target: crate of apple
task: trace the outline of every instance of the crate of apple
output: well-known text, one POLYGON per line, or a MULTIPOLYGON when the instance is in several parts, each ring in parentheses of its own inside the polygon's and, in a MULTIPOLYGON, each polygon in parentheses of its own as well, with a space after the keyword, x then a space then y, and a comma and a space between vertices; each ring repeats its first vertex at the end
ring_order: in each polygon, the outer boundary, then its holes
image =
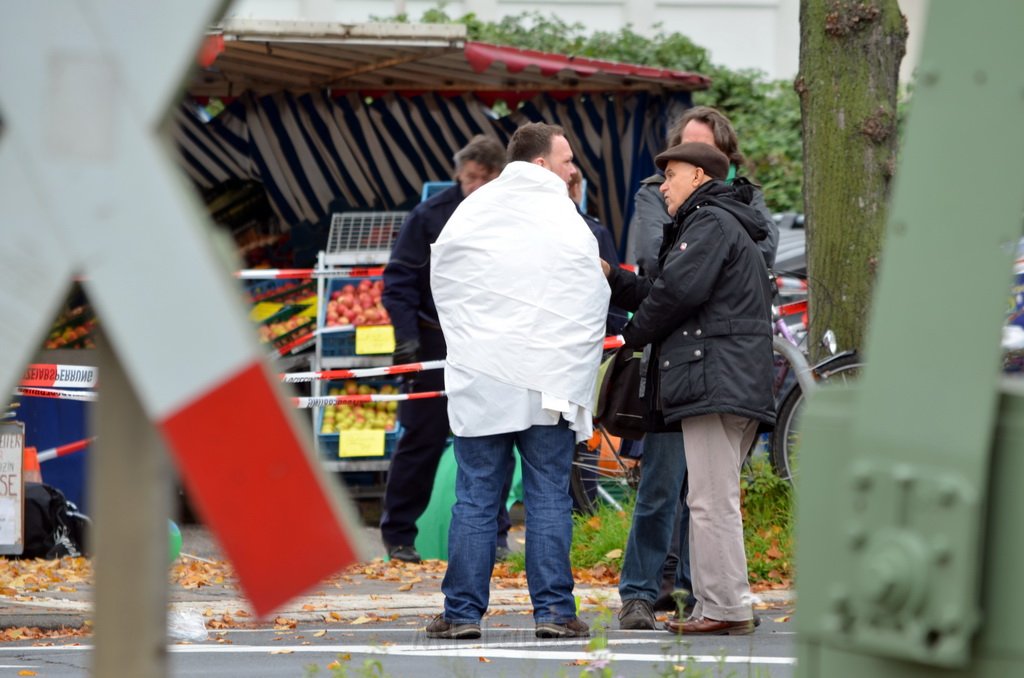
MULTIPOLYGON (((321 419, 320 434, 330 434, 348 430, 357 430, 362 429, 392 431, 396 429, 397 402, 343 403, 324 407, 321 419)), ((356 395, 387 394, 397 393, 398 389, 390 384, 383 384, 376 388, 367 384, 358 385, 353 381, 349 381, 339 388, 329 388, 329 395, 356 395)))
POLYGON ((381 301, 383 289, 383 281, 364 278, 355 283, 351 282, 337 281, 341 284, 331 291, 326 307, 325 320, 327 326, 340 326, 385 325, 390 324, 390 318, 381 301))
POLYGON ((265 343, 270 342, 274 342, 293 333, 297 335, 301 333, 297 330, 304 329, 309 330, 313 328, 308 327, 314 320, 310 316, 293 315, 282 321, 260 325, 258 329, 260 341, 265 343))

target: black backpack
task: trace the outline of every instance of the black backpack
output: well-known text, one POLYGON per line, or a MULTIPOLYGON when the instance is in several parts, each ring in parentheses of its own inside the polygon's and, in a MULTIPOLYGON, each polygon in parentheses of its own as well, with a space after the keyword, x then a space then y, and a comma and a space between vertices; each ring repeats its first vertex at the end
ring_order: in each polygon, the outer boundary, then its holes
POLYGON ((86 534, 91 519, 79 512, 75 504, 67 500, 60 490, 42 483, 26 482, 24 486, 24 550, 20 557, 53 559, 68 556, 74 557, 87 555, 85 546, 86 534))

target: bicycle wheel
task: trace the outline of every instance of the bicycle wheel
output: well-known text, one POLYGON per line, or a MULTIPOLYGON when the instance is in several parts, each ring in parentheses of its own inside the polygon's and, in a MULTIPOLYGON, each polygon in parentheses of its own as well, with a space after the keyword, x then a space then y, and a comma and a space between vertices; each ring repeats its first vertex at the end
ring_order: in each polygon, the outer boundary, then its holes
POLYGON ((635 496, 640 476, 640 460, 622 455, 623 441, 610 435, 603 427, 597 425, 595 429, 600 436, 601 446, 591 451, 586 444, 577 445, 574 455, 570 479, 570 491, 576 509, 584 513, 592 514, 596 512, 600 504, 606 503, 620 509, 624 501, 631 501, 635 496))
MULTIPOLYGON (((795 384, 780 406, 775 429, 773 433, 770 456, 773 469, 778 476, 792 483, 796 479, 800 438, 799 424, 805 399, 804 394, 799 384, 795 384)), ((849 383, 856 379, 864 364, 856 353, 838 359, 819 372, 814 373, 818 383, 849 383)))

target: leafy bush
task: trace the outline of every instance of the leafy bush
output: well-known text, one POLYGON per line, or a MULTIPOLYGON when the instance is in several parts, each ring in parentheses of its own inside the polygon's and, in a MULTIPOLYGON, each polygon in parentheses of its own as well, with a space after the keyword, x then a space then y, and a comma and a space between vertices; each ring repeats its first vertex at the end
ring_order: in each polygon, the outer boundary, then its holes
POLYGON ((792 575, 793 531, 794 514, 792 485, 774 474, 768 461, 763 458, 755 458, 745 471, 741 484, 742 507, 748 570, 751 583, 779 584, 788 582, 792 575))
MULTIPOLYGON (((626 543, 632 519, 632 502, 625 502, 622 512, 604 503, 599 505, 598 512, 593 515, 574 514, 573 536, 570 554, 571 566, 575 569, 587 569, 600 565, 606 566, 611 574, 616 574, 620 571, 626 543)), ((521 572, 525 570, 525 552, 519 551, 511 554, 507 560, 508 569, 512 572, 521 572)))

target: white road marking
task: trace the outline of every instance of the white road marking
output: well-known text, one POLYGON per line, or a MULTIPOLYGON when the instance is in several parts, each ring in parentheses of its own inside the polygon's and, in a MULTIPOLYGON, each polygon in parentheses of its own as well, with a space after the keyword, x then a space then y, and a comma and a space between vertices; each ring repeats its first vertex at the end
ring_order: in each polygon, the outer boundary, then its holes
MULTIPOLYGON (((274 645, 261 646, 207 644, 190 645, 170 645, 168 651, 175 654, 343 654, 369 654, 381 656, 467 657, 555 660, 569 661, 595 659, 594 654, 583 649, 549 650, 503 648, 480 646, 452 645, 432 648, 422 644, 394 645, 274 645)), ((637 661, 650 662, 671 661, 710 664, 794 665, 797 658, 784 656, 712 655, 699 655, 679 653, 626 653, 613 652, 601 655, 601 659, 616 661, 637 661)), ((81 651, 92 651, 92 645, 69 645, 65 646, 25 647, 0 647, 0 652, 39 653, 81 651)), ((581 641, 566 641, 573 644, 581 641)), ((543 645, 552 646, 550 641, 543 645)))

